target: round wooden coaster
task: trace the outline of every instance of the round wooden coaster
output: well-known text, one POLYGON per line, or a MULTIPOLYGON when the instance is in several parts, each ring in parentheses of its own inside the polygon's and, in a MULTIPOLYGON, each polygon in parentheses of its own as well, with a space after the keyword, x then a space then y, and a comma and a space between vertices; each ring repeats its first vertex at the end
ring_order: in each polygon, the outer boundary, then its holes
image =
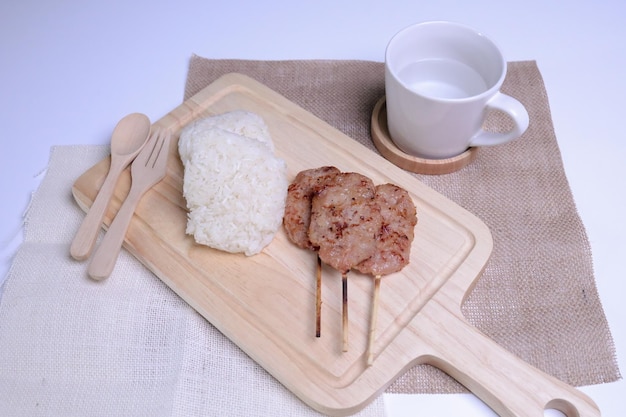
POLYGON ((392 141, 389 133, 387 124, 386 103, 384 95, 376 104, 373 111, 371 119, 371 133, 374 144, 380 153, 391 162, 404 169, 416 173, 430 175, 437 175, 451 173, 456 171, 466 166, 474 160, 477 152, 477 148, 470 148, 461 154, 451 158, 441 159, 430 159, 413 156, 405 153, 398 148, 392 141))

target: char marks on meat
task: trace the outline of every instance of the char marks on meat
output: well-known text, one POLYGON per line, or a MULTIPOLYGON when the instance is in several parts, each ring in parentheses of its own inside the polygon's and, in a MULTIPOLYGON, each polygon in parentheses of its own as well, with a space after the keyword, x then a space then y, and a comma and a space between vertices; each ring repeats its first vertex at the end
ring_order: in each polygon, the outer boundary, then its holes
POLYGON ((377 247, 375 253, 369 258, 355 266, 358 271, 378 276, 385 275, 399 271, 409 263, 410 250, 414 235, 414 228, 417 223, 416 208, 407 191, 393 184, 383 184, 376 187, 375 199, 380 208, 382 217, 382 225, 379 236, 376 241, 377 247))
POLYGON ((340 170, 332 166, 327 166, 319 168, 305 170, 298 173, 294 181, 289 185, 286 201, 286 205, 283 223, 287 236, 293 243, 302 248, 313 250, 319 250, 317 246, 311 243, 308 234, 310 222, 312 200, 313 196, 323 185, 327 180, 340 173, 340 170))
POLYGON ((358 173, 339 173, 326 180, 320 188, 313 195, 311 207, 311 214, 308 237, 313 245, 319 247, 319 257, 327 264, 343 273, 347 273, 351 268, 373 255, 377 247, 376 242, 382 226, 382 218, 379 206, 375 200, 375 188, 371 179, 358 173))

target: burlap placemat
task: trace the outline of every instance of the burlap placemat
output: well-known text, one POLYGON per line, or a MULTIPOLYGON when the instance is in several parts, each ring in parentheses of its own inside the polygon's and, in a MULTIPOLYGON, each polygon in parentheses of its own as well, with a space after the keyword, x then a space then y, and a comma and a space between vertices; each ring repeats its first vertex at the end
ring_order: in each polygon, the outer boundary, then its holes
MULTIPOLYGON (((585 230, 577 211, 565 174, 551 119, 547 96, 541 75, 534 61, 510 63, 502 90, 521 101, 529 111, 530 126, 522 138, 505 145, 480 149, 474 162, 458 172, 440 176, 415 175, 420 180, 481 218, 491 229, 494 240, 494 251, 485 271, 463 306, 463 311, 469 321, 495 341, 529 363, 571 385, 577 386, 611 382, 620 378, 614 345, 595 285, 590 248, 585 230)), ((269 61, 213 60, 192 56, 185 91, 185 99, 190 97, 225 73, 240 72, 260 81, 376 152, 370 136, 370 116, 375 103, 384 93, 384 68, 382 63, 365 61, 269 61)), ((463 387, 435 368, 423 365, 412 368, 389 387, 388 392, 403 393, 448 393, 465 391, 463 387)), ((487 120, 487 127, 496 130, 509 122, 506 118, 495 115, 487 120)))

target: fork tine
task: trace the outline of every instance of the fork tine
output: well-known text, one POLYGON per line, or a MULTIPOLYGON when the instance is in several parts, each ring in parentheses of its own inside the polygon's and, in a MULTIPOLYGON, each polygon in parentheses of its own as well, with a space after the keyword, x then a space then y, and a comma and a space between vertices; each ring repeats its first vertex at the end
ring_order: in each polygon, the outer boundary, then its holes
POLYGON ((154 168, 158 163, 160 167, 161 166, 167 163, 167 155, 169 152, 169 144, 171 135, 168 129, 163 129, 165 130, 161 130, 159 138, 160 140, 160 144, 158 148, 153 166, 154 168), (165 157, 160 157, 161 153, 165 153, 165 157))
POLYGON ((159 159, 160 154, 163 149, 163 146, 167 137, 169 136, 169 132, 165 129, 157 129, 155 133, 157 138, 155 143, 146 161, 145 166, 147 167, 151 165, 151 168, 154 168, 156 164, 159 159))
POLYGON ((146 167, 151 157, 154 152, 154 146, 159 135, 161 131, 159 127, 151 129, 151 130, 148 138, 143 148, 137 156, 133 164, 137 163, 146 167), (150 150, 150 152, 147 151, 150 150))
MULTIPOLYGON (((157 127, 151 131, 150 136, 147 141, 144 148, 136 158, 131 169, 138 171, 140 167, 149 169, 149 170, 157 168, 157 163, 162 159, 167 161, 167 154, 169 150, 170 133, 168 129, 162 129, 157 127), (163 153, 165 154, 163 158, 159 158, 163 153)), ((163 169, 163 165, 158 168, 163 169)))

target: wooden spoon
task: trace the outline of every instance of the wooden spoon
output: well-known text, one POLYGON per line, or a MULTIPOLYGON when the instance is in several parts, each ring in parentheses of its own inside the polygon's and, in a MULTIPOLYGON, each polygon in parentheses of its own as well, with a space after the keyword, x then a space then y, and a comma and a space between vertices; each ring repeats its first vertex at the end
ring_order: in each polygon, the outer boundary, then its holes
POLYGON ((108 174, 98 193, 96 198, 86 215, 72 242, 70 250, 71 256, 77 260, 83 260, 88 258, 92 251, 107 208, 119 177, 121 173, 135 158, 147 141, 151 126, 148 117, 139 113, 132 113, 121 119, 116 126, 111 137, 111 162, 108 174))

